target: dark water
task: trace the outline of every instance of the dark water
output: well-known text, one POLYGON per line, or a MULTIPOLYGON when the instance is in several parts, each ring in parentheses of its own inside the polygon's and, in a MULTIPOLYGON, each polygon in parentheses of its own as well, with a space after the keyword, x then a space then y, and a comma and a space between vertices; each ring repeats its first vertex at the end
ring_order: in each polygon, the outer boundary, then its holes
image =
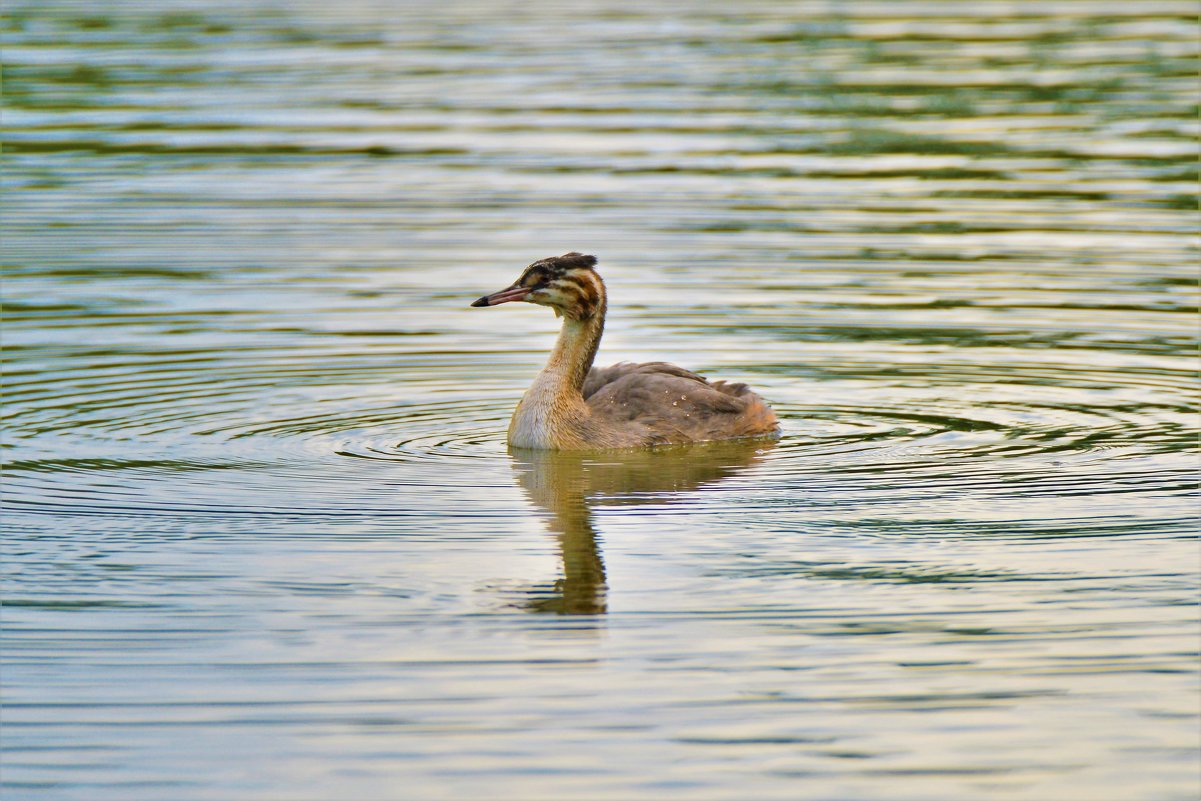
POLYGON ((6 6, 4 203, 6 406, 3 777, 5 799, 1038 799, 1194 799, 1198 792, 1196 460, 1197 10, 1195 2, 801 2, 81 3, 16 1, 6 6), (784 418, 781 441, 582 457, 507 453, 505 421, 548 350, 556 321, 541 308, 468 309, 534 259, 574 249, 599 254, 613 303, 602 361, 665 359, 756 386, 784 418))

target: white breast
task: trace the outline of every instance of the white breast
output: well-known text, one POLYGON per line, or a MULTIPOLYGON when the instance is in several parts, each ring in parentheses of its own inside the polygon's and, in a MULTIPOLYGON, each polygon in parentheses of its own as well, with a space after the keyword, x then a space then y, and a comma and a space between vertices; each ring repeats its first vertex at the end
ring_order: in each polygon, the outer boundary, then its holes
POLYGON ((510 445, 523 448, 549 449, 554 447, 551 437, 551 422, 550 418, 553 407, 554 398, 549 381, 537 380, 525 394, 515 410, 509 426, 508 441, 510 445))

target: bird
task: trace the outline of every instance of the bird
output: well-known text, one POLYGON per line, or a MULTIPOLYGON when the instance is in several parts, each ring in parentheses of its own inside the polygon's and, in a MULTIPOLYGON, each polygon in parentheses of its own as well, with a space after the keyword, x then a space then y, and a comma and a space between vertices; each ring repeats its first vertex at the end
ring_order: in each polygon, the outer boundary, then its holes
POLYGON ((512 285, 473 301, 471 307, 489 307, 511 302, 524 302, 550 307, 564 322, 547 364, 518 403, 508 427, 507 441, 513 448, 566 451, 625 449, 749 437, 778 436, 779 420, 766 401, 744 384, 709 380, 693 372, 666 362, 622 363, 603 368, 592 367, 604 329, 607 301, 606 286, 596 269, 597 257, 573 252, 532 262, 512 285))

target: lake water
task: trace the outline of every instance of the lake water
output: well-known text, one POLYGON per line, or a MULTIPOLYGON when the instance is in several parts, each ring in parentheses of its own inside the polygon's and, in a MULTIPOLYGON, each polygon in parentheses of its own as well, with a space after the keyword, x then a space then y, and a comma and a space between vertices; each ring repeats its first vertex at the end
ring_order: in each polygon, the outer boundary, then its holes
POLYGON ((1195 2, 664 2, 79 2, 12 0, 4 27, 5 159, 4 798, 73 800, 700 799, 734 800, 1193 799, 1198 795, 1197 296, 1197 11, 1195 2), (757 387, 783 418, 780 441, 576 456, 507 452, 506 419, 548 352, 558 322, 543 308, 469 309, 535 259, 570 250, 598 254, 612 304, 600 362, 663 359, 757 387))

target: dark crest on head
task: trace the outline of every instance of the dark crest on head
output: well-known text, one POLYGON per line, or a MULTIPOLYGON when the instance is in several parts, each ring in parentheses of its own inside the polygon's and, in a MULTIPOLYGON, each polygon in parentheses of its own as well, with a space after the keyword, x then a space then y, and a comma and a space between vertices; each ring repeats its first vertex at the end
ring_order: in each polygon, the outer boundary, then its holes
POLYGON ((603 315, 604 303, 604 286, 600 276, 593 270, 598 261, 595 256, 574 252, 570 252, 563 255, 539 260, 528 266, 517 283, 532 290, 527 299, 531 302, 552 307, 558 313, 573 319, 585 319, 593 317, 598 311, 603 315))
POLYGON ((524 271, 518 283, 528 286, 534 286, 560 277, 575 270, 584 269, 593 270, 597 262, 596 257, 575 252, 570 252, 560 256, 550 257, 538 260, 530 264, 524 271))
POLYGON ((598 259, 592 255, 587 255, 574 251, 559 256, 542 259, 529 266, 534 267, 541 266, 553 271, 566 271, 574 269, 594 269, 598 259))

